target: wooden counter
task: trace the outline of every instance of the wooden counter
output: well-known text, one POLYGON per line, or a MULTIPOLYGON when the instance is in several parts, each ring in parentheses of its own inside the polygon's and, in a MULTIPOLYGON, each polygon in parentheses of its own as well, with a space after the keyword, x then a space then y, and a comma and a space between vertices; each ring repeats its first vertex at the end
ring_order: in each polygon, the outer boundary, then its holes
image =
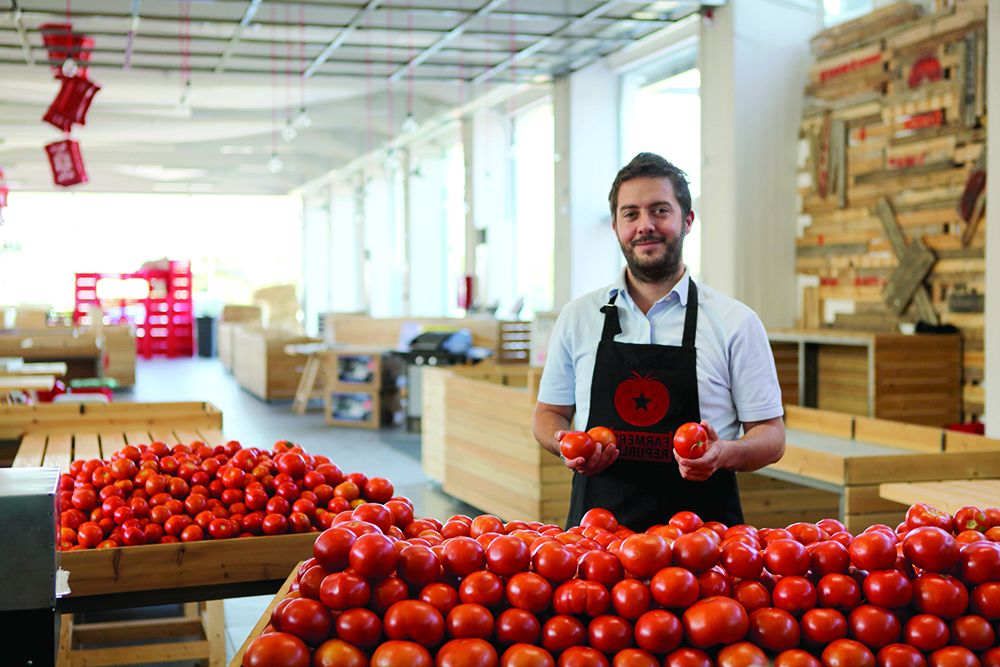
MULTIPOLYGON (((984 478, 1000 478, 1000 442, 968 434, 959 434, 934 428, 786 405, 786 452, 780 461, 753 474, 833 494, 838 506, 826 508, 826 516, 839 516, 851 532, 860 532, 872 524, 881 523, 893 527, 902 520, 907 506, 885 498, 880 492, 880 484, 898 482, 919 482, 984 478)), ((821 508, 801 520, 815 521, 825 509, 821 508)))
POLYGON ((262 400, 293 399, 308 357, 304 354, 289 355, 285 351, 286 345, 319 342, 319 340, 279 329, 267 329, 239 326, 234 326, 231 360, 233 374, 239 385, 262 400))
POLYGON ((424 472, 430 478, 441 482, 445 492, 487 513, 494 514, 504 520, 538 521, 563 525, 568 514, 572 472, 565 468, 560 459, 543 450, 532 436, 532 420, 541 370, 524 366, 481 363, 473 366, 425 367, 423 371, 422 455, 424 472))
POLYGON ((768 332, 777 367, 784 402, 831 411, 941 427, 962 420, 961 389, 962 353, 960 335, 878 333, 829 330, 773 330, 768 332))

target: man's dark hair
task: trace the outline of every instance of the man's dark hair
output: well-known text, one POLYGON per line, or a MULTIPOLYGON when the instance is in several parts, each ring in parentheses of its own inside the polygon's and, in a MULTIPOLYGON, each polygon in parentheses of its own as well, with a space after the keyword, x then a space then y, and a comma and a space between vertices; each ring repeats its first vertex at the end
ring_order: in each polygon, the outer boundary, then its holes
POLYGON ((680 206, 683 218, 687 218, 692 206, 692 200, 688 184, 689 180, 685 172, 661 156, 650 152, 642 152, 637 155, 625 166, 618 173, 613 183, 609 196, 610 207, 613 221, 616 220, 619 190, 622 183, 626 181, 638 178, 667 178, 671 181, 675 195, 680 206))

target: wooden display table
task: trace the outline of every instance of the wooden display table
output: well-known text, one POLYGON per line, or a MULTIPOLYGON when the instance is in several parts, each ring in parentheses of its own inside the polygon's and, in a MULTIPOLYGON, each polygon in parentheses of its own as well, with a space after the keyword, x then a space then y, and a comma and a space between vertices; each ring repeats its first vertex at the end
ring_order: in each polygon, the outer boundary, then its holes
POLYGON ((961 385, 962 355, 960 335, 879 333, 829 330, 774 330, 768 332, 778 371, 784 402, 831 411, 941 427, 961 420, 961 385))
POLYGON ((532 421, 541 369, 526 366, 489 364, 485 362, 473 366, 423 367, 422 461, 424 472, 429 478, 440 481, 445 492, 485 512, 494 514, 504 520, 538 521, 563 525, 568 514, 572 474, 560 460, 540 447, 532 435, 532 421))
POLYGON ((301 562, 293 567, 284 582, 278 590, 274 597, 270 602, 258 621, 252 629, 243 643, 237 651, 233 659, 229 664, 229 667, 241 667, 243 657, 250 643, 261 634, 263 630, 270 622, 271 615, 274 609, 287 595, 295 578, 295 577, 301 562))
POLYGON ((1000 507, 1000 479, 956 480, 938 482, 887 483, 880 485, 880 494, 883 498, 908 505, 919 503, 928 503, 941 510, 953 515, 962 507, 973 506, 982 509, 1000 507))
MULTIPOLYGON (((61 568, 69 572, 70 595, 60 598, 56 606, 63 615, 60 643, 60 664, 116 665, 169 660, 207 660, 210 667, 225 665, 225 631, 222 599, 274 593, 296 563, 311 557, 315 533, 307 534, 61 552, 61 568), (72 613, 184 602, 184 616, 160 620, 74 625, 72 613), (103 643, 121 640, 146 641, 143 645, 106 648, 78 648, 79 644, 103 643), (149 640, 198 635, 194 640, 174 643, 150 644, 149 640)), ((126 444, 147 444, 157 439, 171 445, 199 440, 214 446, 227 442, 222 432, 222 412, 209 403, 136 403, 18 406, 0 408, 0 438, 22 438, 13 466, 55 466, 65 470, 74 459, 106 458, 126 444)))
POLYGON ((882 483, 957 480, 977 478, 1000 478, 1000 442, 973 435, 909 424, 786 405, 786 451, 780 461, 755 473, 835 495, 839 507, 818 508, 799 519, 808 521, 837 514, 850 531, 855 533, 877 523, 894 526, 903 518, 906 506, 884 498, 879 489, 882 483))

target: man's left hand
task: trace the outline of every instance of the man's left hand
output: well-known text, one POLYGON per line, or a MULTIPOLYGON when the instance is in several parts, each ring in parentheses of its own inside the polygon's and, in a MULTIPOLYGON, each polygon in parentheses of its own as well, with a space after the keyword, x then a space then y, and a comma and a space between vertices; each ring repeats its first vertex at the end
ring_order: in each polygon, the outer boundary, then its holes
POLYGON ((680 457, 674 451, 674 456, 677 461, 680 473, 683 478, 694 481, 703 481, 707 479, 718 469, 722 467, 726 444, 719 437, 717 433, 711 425, 703 420, 699 423, 705 430, 707 437, 705 452, 699 458, 689 459, 680 457))

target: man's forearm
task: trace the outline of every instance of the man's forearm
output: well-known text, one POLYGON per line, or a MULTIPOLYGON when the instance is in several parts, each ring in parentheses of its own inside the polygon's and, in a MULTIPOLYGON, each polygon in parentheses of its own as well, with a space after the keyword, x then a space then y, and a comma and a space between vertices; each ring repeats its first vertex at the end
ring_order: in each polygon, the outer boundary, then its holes
POLYGON ((758 470, 779 460, 784 453, 785 443, 785 430, 781 418, 755 423, 751 428, 747 429, 740 439, 729 442, 729 449, 723 467, 738 472, 748 472, 758 470))
POLYGON ((545 449, 556 456, 560 455, 560 442, 554 435, 559 431, 569 430, 572 422, 562 414, 537 406, 533 421, 533 434, 539 444, 545 449))

